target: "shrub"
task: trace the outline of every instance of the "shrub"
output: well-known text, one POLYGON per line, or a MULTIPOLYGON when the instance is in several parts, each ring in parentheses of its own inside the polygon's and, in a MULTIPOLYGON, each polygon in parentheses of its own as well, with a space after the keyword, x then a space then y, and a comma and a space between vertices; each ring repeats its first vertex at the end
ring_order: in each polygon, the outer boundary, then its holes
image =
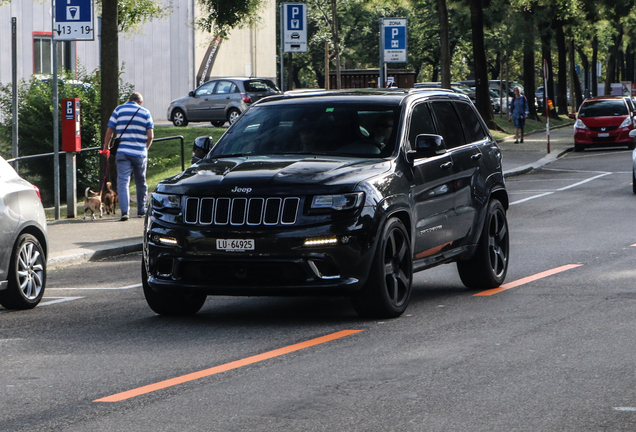
MULTIPOLYGON (((18 85, 18 114, 19 156, 33 155, 53 152, 53 99, 51 79, 32 76, 29 81, 21 80, 18 85)), ((91 73, 79 70, 77 78, 69 75, 60 75, 58 85, 58 100, 69 98, 80 98, 81 144, 83 149, 100 146, 100 86, 98 70, 91 73)), ((39 187, 45 207, 54 205, 54 174, 53 155, 19 162, 19 172, 21 176, 39 187)), ((85 151, 77 155, 77 186, 78 196, 83 197, 86 186, 98 191, 101 185, 99 174, 99 155, 97 151, 85 151)), ((6 159, 11 158, 12 127, 12 85, 0 85, 0 155, 6 159)), ((65 157, 60 156, 60 201, 66 201, 65 172, 66 166, 65 157)), ((120 102, 124 102, 133 90, 131 84, 120 83, 120 102)), ((61 119, 64 112, 60 106, 58 113, 60 152, 61 150, 61 119)))

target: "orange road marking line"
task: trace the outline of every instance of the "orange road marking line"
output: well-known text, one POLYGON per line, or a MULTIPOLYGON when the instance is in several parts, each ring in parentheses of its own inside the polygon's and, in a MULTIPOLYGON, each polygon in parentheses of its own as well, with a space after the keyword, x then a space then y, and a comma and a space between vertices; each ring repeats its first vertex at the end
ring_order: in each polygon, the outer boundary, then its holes
POLYGON ((92 402, 117 402, 121 401, 169 387, 206 377, 276 357, 335 340, 341 338, 358 333, 364 330, 345 330, 324 336, 267 352, 200 371, 162 381, 95 400, 92 402))
POLYGON ((559 267, 517 280, 500 286, 500 287, 484 291, 474 294, 474 296, 490 296, 509 289, 531 282, 565 271, 578 267, 582 266, 582 264, 572 264, 559 267))

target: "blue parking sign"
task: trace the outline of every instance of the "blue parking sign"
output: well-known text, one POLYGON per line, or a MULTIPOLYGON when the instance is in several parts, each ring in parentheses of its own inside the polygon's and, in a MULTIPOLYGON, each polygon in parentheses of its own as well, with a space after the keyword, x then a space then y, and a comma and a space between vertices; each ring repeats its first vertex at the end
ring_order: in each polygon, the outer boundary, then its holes
POLYGON ((303 3, 281 3, 281 35, 283 42, 283 52, 307 52, 307 5, 303 3))
POLYGON ((92 22, 92 0, 58 0, 55 5, 55 21, 60 23, 65 22, 92 22))
POLYGON ((387 26, 385 29, 385 49, 399 49, 401 50, 406 49, 406 26, 392 27, 387 26))
POLYGON ((304 10, 305 5, 301 4, 287 4, 287 30, 304 31, 304 10))
POLYGON ((384 63, 407 63, 407 25, 408 23, 406 18, 380 18, 381 31, 380 35, 381 53, 381 57, 384 63))

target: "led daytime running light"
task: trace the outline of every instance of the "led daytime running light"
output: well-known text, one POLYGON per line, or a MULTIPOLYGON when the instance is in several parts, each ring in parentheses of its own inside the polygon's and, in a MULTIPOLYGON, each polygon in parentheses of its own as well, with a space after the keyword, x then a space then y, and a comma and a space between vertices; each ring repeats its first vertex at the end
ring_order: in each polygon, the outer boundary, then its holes
POLYGON ((332 245, 337 244, 338 240, 338 239, 334 237, 332 238, 320 238, 306 239, 304 245, 305 246, 311 246, 328 245, 332 245))

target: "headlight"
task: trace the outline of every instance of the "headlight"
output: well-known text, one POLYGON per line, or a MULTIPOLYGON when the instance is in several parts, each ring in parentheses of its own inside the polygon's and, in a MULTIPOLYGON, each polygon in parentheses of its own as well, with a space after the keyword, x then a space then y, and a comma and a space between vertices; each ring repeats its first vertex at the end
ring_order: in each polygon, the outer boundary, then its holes
POLYGON ((621 124, 619 127, 627 127, 633 124, 632 123, 631 117, 627 117, 621 124))
POLYGON ((312 201, 311 208, 316 210, 320 209, 343 210, 349 210, 360 206, 363 202, 364 192, 357 192, 355 193, 333 195, 324 195, 314 196, 312 201))
POLYGON ((583 120, 578 119, 577 120, 574 127, 578 129, 587 129, 586 125, 581 121, 583 120))
POLYGON ((180 196, 176 195, 172 195, 157 193, 151 193, 151 203, 153 208, 158 210, 165 209, 180 209, 180 196))

